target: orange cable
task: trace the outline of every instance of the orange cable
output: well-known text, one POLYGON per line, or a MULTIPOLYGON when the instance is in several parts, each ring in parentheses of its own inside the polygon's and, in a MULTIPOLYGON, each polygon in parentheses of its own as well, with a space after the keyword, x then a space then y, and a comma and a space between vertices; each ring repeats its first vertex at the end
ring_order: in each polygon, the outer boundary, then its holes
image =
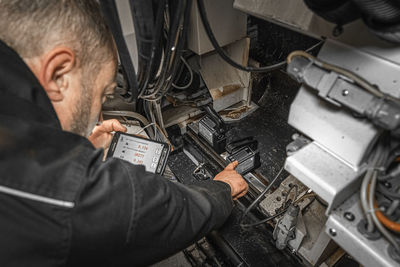
POLYGON ((396 232, 400 233, 400 223, 397 223, 391 220, 387 217, 381 211, 377 209, 378 207, 376 201, 375 202, 374 206, 377 210, 375 211, 377 218, 384 226, 393 231, 396 232))

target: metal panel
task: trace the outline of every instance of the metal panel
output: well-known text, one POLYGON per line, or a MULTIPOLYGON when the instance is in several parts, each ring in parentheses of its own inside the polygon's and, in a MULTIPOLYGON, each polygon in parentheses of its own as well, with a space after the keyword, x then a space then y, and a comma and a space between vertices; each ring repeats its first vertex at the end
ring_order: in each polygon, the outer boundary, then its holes
MULTIPOLYGON (((291 107, 289 118, 289 124, 319 143, 326 149, 351 166, 356 170, 363 162, 365 155, 369 150, 379 132, 379 130, 373 126, 367 121, 355 118, 347 110, 338 108, 333 105, 322 100, 314 92, 302 86, 291 107)), ((387 49, 385 54, 394 54, 389 59, 371 54, 380 52, 379 48, 365 47, 370 53, 356 49, 337 42, 329 41, 323 47, 319 54, 319 58, 332 64, 338 65, 359 74, 373 84, 377 84, 383 92, 396 96, 400 96, 400 91, 398 88, 398 74, 400 71, 400 64, 393 62, 400 53, 400 49, 387 49)))
POLYGON ((348 111, 339 108, 321 99, 313 92, 310 89, 302 87, 291 106, 288 120, 289 124, 320 144, 327 150, 334 154, 349 166, 356 171, 361 164, 365 154, 369 149, 375 139, 378 131, 374 126, 367 121, 357 119, 351 116, 348 111))
POLYGON ((344 26, 344 31, 340 36, 336 37, 332 35, 335 25, 326 21, 312 12, 305 4, 303 0, 296 1, 290 0, 234 0, 234 7, 242 11, 265 20, 278 24, 311 36, 319 38, 322 36, 338 40, 342 42, 356 46, 365 46, 366 44, 384 47, 394 47, 394 45, 384 41, 373 35, 367 28, 361 20, 355 21, 344 26))
POLYGON ((374 267, 379 266, 392 267, 399 266, 399 263, 395 262, 389 255, 387 251, 388 246, 388 242, 382 238, 374 241, 369 240, 366 238, 358 231, 357 226, 360 220, 364 218, 361 211, 358 194, 356 194, 349 199, 334 211, 333 211, 326 224, 326 232, 330 234, 331 238, 365 267, 374 267), (344 216, 344 212, 351 212, 356 219, 352 221, 347 220, 344 216))
POLYGON ((134 29, 133 20, 131 13, 131 11, 128 0, 118 0, 116 2, 119 18, 120 18, 121 26, 123 32, 130 56, 135 68, 136 73, 138 69, 138 55, 137 50, 136 37, 134 29))
MULTIPOLYGON (((362 165, 365 155, 369 150, 379 132, 379 130, 366 121, 361 119, 354 118, 351 113, 344 109, 340 109, 331 104, 327 103, 321 99, 314 92, 302 86, 291 107, 289 118, 289 124, 319 143, 325 148, 342 160, 346 162, 355 169, 362 165)), ((382 48, 365 47, 361 50, 333 41, 327 41, 321 50, 318 57, 332 64, 337 65, 350 70, 358 74, 363 77, 371 83, 377 85, 384 92, 396 96, 400 96, 400 91, 398 88, 398 74, 400 71, 400 67, 399 63, 394 62, 400 54, 400 48, 386 49, 384 54, 377 56, 371 53, 377 54, 382 52, 382 48)))
MULTIPOLYGON (((221 47, 246 37, 247 25, 247 15, 233 8, 233 0, 204 0, 204 3, 210 25, 217 40, 221 47)), ((197 1, 193 1, 189 25, 188 38, 188 48, 197 54, 200 55, 214 50, 212 44, 210 43, 203 26, 197 7, 197 1)))
MULTIPOLYGON (((214 53, 210 53, 200 57, 201 67, 200 72, 205 83, 213 99, 213 107, 216 111, 220 111, 242 101, 249 102, 250 95, 249 92, 251 84, 250 83, 250 73, 239 70, 226 63, 218 54, 214 53)), ((226 48, 227 53, 237 62, 244 65, 247 65, 248 61, 249 41, 248 37, 243 39, 229 45, 226 48)))
POLYGON ((308 187, 312 189, 315 193, 328 203, 327 214, 334 208, 340 204, 354 192, 359 186, 360 182, 358 178, 362 170, 357 171, 335 157, 319 146, 316 142, 312 142, 301 149, 286 159, 285 169, 308 187))
POLYGON ((382 48, 364 45, 366 46, 355 48, 336 41, 331 40, 325 43, 318 55, 319 58, 332 64, 334 64, 358 74, 371 83, 377 85, 381 91, 392 95, 396 97, 400 97, 400 93, 399 86, 400 82, 399 78, 400 66, 400 47, 390 48, 382 48))

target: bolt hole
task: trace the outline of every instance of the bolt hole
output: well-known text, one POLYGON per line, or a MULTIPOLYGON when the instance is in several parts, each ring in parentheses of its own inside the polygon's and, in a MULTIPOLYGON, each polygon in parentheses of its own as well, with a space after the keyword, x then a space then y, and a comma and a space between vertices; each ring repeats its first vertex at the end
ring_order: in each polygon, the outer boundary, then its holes
POLYGON ((278 196, 276 199, 277 201, 281 201, 281 197, 278 196))

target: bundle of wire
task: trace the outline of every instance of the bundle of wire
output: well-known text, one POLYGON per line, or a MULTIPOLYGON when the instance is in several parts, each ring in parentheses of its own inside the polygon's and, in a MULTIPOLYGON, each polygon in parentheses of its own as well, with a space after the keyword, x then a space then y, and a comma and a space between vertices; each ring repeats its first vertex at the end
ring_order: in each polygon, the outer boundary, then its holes
MULTIPOLYGON (((379 209, 376 198, 376 189, 378 181, 378 178, 382 172, 383 166, 388 159, 388 153, 389 149, 388 145, 379 143, 375 152, 370 162, 370 165, 364 176, 360 191, 361 206, 365 214, 367 221, 366 227, 368 232, 372 232, 377 229, 390 243, 397 252, 400 252, 400 245, 397 239, 396 234, 400 233, 400 224, 390 219, 379 209)), ((392 208, 396 209, 399 204, 398 198, 392 201, 392 208)), ((390 196, 385 196, 385 192, 379 189, 379 194, 381 194, 387 199, 394 199, 390 196)), ((389 212, 390 208, 385 211, 389 212)))
POLYGON ((159 101, 168 91, 177 79, 181 65, 180 61, 186 62, 182 55, 186 39, 189 18, 192 0, 179 0, 175 1, 167 0, 161 0, 159 1, 149 1, 142 5, 140 11, 134 8, 139 5, 133 1, 133 12, 134 18, 139 59, 138 60, 138 76, 139 98, 148 101, 159 101), (153 20, 149 21, 143 17, 149 13, 153 20), (152 8, 156 8, 156 13, 152 15, 152 8))
POLYGON ((137 72, 138 98, 141 99, 140 106, 153 127, 154 139, 160 141, 168 141, 168 136, 164 126, 161 110, 161 100, 171 87, 175 87, 181 89, 185 89, 189 85, 178 85, 177 82, 181 73, 183 68, 187 69, 192 77, 193 74, 183 55, 183 50, 185 46, 189 18, 192 2, 192 0, 161 0, 157 1, 141 0, 130 1, 130 5, 133 16, 136 36, 138 55, 138 68, 137 72))

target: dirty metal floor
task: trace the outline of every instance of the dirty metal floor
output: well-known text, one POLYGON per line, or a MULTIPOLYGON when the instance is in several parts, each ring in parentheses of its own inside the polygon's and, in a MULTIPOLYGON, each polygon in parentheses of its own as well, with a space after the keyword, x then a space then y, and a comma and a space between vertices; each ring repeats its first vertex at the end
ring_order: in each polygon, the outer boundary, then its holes
MULTIPOLYGON (((231 124, 228 134, 228 141, 241 138, 248 136, 253 136, 258 140, 261 160, 262 165, 257 171, 270 181, 283 165, 285 158, 285 147, 291 140, 291 136, 296 131, 287 124, 287 120, 290 104, 294 98, 299 86, 294 81, 290 80, 283 71, 277 71, 266 75, 253 74, 253 101, 259 105, 259 109, 241 121, 231 124)), ((220 234, 229 244, 248 266, 293 266, 298 265, 298 262, 288 255, 276 249, 271 239, 271 234, 269 229, 264 226, 255 227, 250 229, 243 229, 237 224, 243 209, 249 203, 244 203, 236 205, 230 217, 225 224, 219 231, 220 234)), ((192 175, 192 173, 196 166, 182 151, 170 155, 169 162, 169 166, 178 179, 184 183, 192 183, 196 181, 192 175)))
MULTIPOLYGON (((263 175, 270 182, 283 165, 285 158, 285 147, 291 141, 291 137, 295 131, 287 123, 290 105, 298 91, 299 85, 289 78, 283 70, 279 70, 269 73, 253 73, 251 78, 253 83, 252 99, 260 108, 241 121, 230 125, 231 129, 228 134, 228 141, 253 135, 259 142, 260 157, 262 165, 257 171, 263 175)), ((237 224, 245 206, 250 204, 240 200, 236 205, 230 217, 219 232, 222 237, 242 259, 247 266, 298 266, 299 262, 285 252, 277 250, 272 241, 271 229, 263 225, 249 229, 243 229, 237 224)), ((260 62, 262 66, 283 61, 291 50, 305 50, 319 41, 272 23, 249 16, 248 34, 251 38, 250 58, 260 62)), ((195 167, 192 161, 181 151, 170 156, 169 165, 174 174, 184 183, 191 183, 196 182, 192 174, 195 167)), ((316 55, 318 49, 311 52, 316 55)), ((280 178, 286 177, 283 173, 280 178)))

